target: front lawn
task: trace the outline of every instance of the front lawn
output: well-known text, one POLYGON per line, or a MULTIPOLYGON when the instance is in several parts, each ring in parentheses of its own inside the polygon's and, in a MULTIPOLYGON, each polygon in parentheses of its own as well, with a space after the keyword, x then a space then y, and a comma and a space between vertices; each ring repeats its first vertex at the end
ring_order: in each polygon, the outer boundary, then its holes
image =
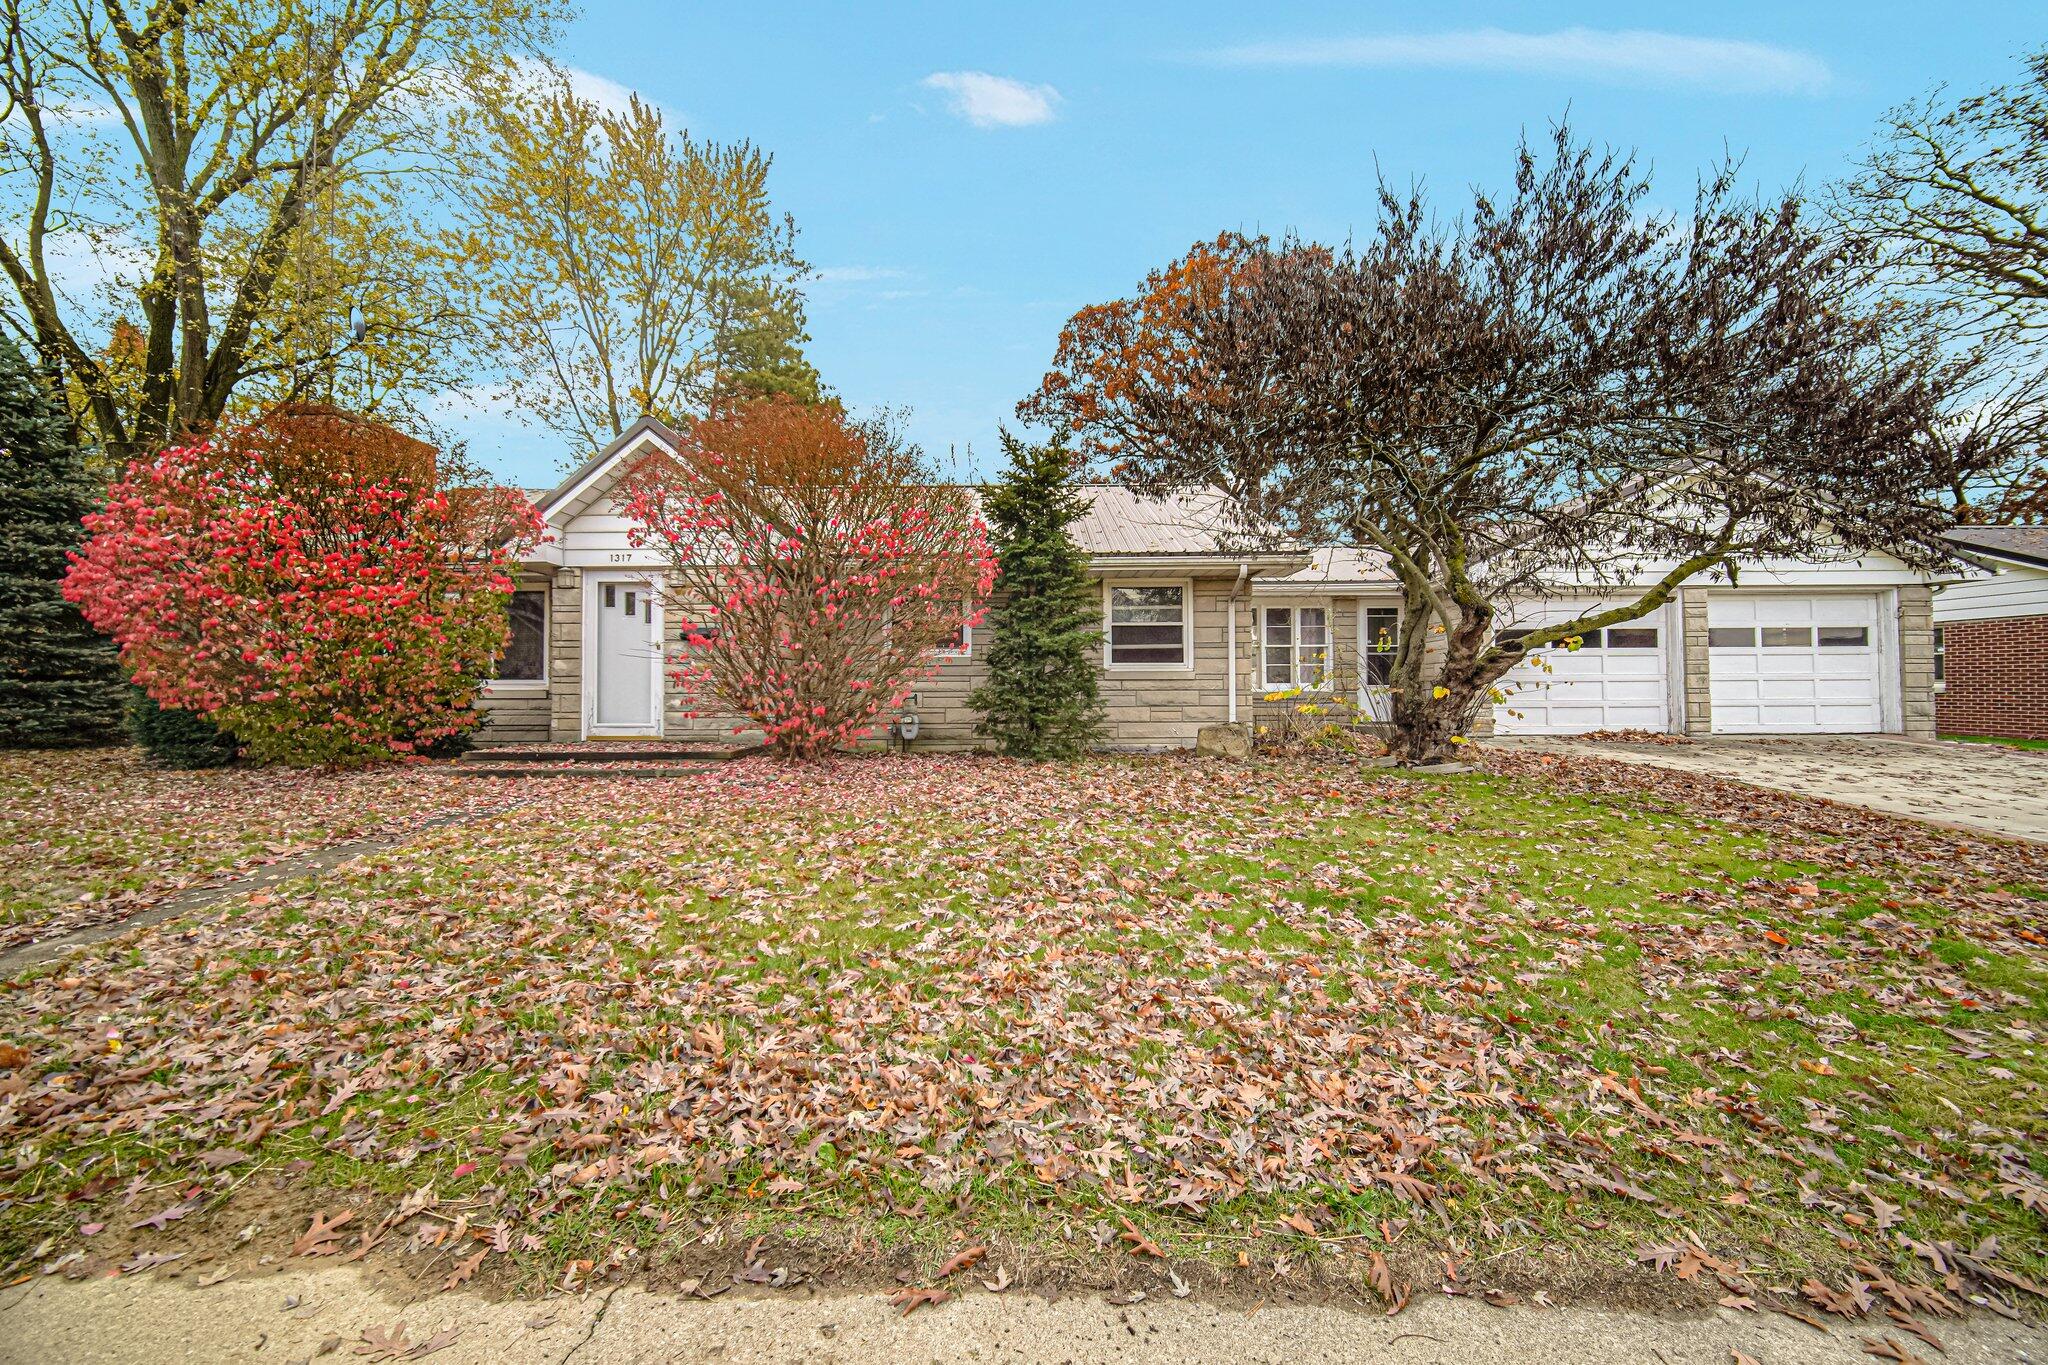
POLYGON ((470 804, 495 805, 507 795, 507 788, 454 780, 435 768, 401 767, 345 772, 236 768, 183 771, 156 768, 133 749, 0 752, 0 846, 9 851, 0 884, 0 949, 135 912, 180 890, 308 849, 406 828, 422 819, 470 804))
POLYGON ((973 758, 860 759, 797 772, 750 760, 692 781, 553 785, 535 806, 422 838, 360 867, 231 902, 227 917, 108 946, 0 996, 0 1156, 0 1261, 167 1246, 256 1174, 306 1190, 432 1191, 499 1266, 559 1281, 698 1240, 707 1221, 793 1237, 857 1237, 941 1257, 956 1235, 1155 1264, 1156 1252, 1234 1267, 1321 1256, 1377 1280, 1380 1254, 1466 1276, 1537 1255, 1717 1275, 1732 1297, 1761 1298, 1815 1276, 1806 1297, 1986 1293, 2020 1297, 2048 1266, 2048 849, 1982 840, 1707 780, 1591 760, 1503 752, 1483 775, 1427 779, 1303 763, 1239 768, 1172 757, 1036 766, 973 758), (81 1224, 122 1228, 162 1206, 181 1211, 114 1244, 80 1236, 81 1224))

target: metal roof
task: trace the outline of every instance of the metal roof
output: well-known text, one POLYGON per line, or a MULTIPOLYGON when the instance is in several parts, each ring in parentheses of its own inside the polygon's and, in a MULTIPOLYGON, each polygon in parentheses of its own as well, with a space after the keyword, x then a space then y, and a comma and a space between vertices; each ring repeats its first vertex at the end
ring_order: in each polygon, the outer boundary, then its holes
POLYGON ((1171 555, 1212 556, 1246 553, 1260 547, 1240 531, 1234 507, 1219 490, 1206 490, 1149 497, 1120 485, 1095 485, 1082 490, 1090 505, 1069 528, 1078 546, 1094 555, 1171 555))
POLYGON ((1312 561, 1307 567, 1290 574, 1264 579, 1253 586, 1256 593, 1322 590, 1352 586, 1384 587, 1397 585, 1399 580, 1390 568, 1387 555, 1380 551, 1347 546, 1322 546, 1311 551, 1312 561))

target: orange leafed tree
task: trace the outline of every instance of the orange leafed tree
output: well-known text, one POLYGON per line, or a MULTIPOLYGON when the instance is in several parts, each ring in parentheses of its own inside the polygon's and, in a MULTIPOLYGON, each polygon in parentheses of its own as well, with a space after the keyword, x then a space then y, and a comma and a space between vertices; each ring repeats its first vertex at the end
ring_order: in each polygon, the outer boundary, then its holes
POLYGON ((667 560, 667 610, 684 623, 672 673, 695 714, 729 714, 752 720, 781 757, 814 760, 875 731, 934 667, 939 649, 978 621, 996 571, 985 528, 965 490, 940 484, 923 456, 879 422, 853 423, 838 408, 773 398, 741 404, 694 424, 677 456, 648 457, 628 474, 625 499, 643 541, 659 547, 667 560))

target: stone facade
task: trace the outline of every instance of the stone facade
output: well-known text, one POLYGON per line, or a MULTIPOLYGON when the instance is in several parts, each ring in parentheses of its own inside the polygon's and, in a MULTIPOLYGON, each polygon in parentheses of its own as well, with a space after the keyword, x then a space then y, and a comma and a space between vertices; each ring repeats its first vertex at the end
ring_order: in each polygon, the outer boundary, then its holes
MULTIPOLYGON (((1189 577, 1193 657, 1186 667, 1106 668, 1100 674, 1107 748, 1149 750, 1192 747, 1202 727, 1231 722, 1231 620, 1235 619, 1236 723, 1271 731, 1285 726, 1304 702, 1326 704, 1333 719, 1356 719, 1361 663, 1358 648, 1360 598, 1354 595, 1254 596, 1231 577, 1189 577), (1329 689, 1322 694, 1268 699, 1278 689, 1263 681, 1259 608, 1271 605, 1324 605, 1329 611, 1332 665, 1329 689)), ((1966 623, 1948 626, 1949 690, 1941 699, 1943 731, 2034 736, 2048 727, 2048 669, 2048 615, 2019 621, 1966 623), (1956 683, 1959 638, 1972 675, 1988 679, 1981 694, 1974 682, 1956 683), (1988 709, 1994 692, 2012 712, 2015 698, 2035 697, 2002 722, 1988 709)), ((487 719, 479 739, 485 743, 572 742, 582 737, 583 570, 564 568, 521 577, 522 588, 550 584, 548 677, 544 685, 496 684, 480 703, 487 719)), ((916 687, 906 707, 919 715, 921 732, 910 748, 932 751, 984 748, 968 698, 985 679, 994 626, 987 621, 971 630, 966 653, 941 659, 935 674, 916 687)), ((1900 728, 1909 736, 1932 736, 1936 726, 1930 589, 1914 584, 1896 590, 1900 728)), ((1711 663, 1708 645, 1708 589, 1695 588, 1678 593, 1675 611, 1683 636, 1683 708, 1673 727, 1693 737, 1712 734, 1711 663)), ((687 701, 670 678, 664 688, 664 737, 714 742, 757 737, 732 716, 687 716, 687 701)), ((662 645, 671 653, 682 648, 680 621, 669 621, 662 645)), ((1472 728, 1479 737, 1492 732, 1490 707, 1472 728)))
MULTIPOLYGON (((1259 647, 1259 605, 1235 578, 1197 575, 1183 579, 1190 591, 1192 656, 1187 667, 1103 668, 1100 684, 1107 748, 1149 750, 1192 747, 1201 728, 1231 720, 1231 622, 1235 620, 1236 722, 1277 729, 1302 702, 1329 702, 1333 718, 1351 720, 1361 672, 1357 653, 1358 597, 1305 595, 1285 599, 1285 604, 1328 607, 1332 662, 1329 691, 1304 697, 1265 700, 1275 689, 1263 683, 1259 647)), ((574 742, 583 736, 583 571, 572 567, 521 576, 520 587, 550 586, 548 676, 544 684, 494 684, 479 703, 487 716, 480 743, 574 742)), ((969 697, 984 681, 995 628, 987 621, 971 630, 964 655, 942 657, 934 674, 916 687, 906 706, 921 719, 917 750, 940 751, 985 747, 969 697)), ((749 737, 735 717, 685 715, 688 703, 671 678, 665 683, 663 736, 716 743, 749 737)), ((682 647, 679 612, 669 611, 662 646, 672 654, 682 647)), ((1103 584, 1119 582, 1117 575, 1104 575, 1103 584)))
POLYGON ((1921 584, 1897 589, 1900 666, 1900 691, 1903 733, 1910 737, 1931 738, 1937 733, 1937 699, 1934 688, 1934 668, 1933 595, 1931 587, 1921 584))

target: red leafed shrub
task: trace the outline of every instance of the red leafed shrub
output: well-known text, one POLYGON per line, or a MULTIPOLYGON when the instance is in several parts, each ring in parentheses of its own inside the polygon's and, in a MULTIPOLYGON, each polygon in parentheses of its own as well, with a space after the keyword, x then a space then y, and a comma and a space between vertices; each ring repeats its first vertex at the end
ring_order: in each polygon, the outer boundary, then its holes
POLYGON ((626 504, 644 542, 659 546, 667 557, 666 594, 671 618, 685 622, 672 673, 694 714, 738 714, 760 725, 778 756, 815 759, 873 732, 935 668, 938 651, 978 621, 996 571, 985 528, 964 490, 941 485, 921 454, 879 423, 853 423, 836 407, 776 398, 747 403, 694 424, 677 457, 650 457, 629 473, 626 504))
POLYGON ((258 760, 296 764, 359 763, 403 756, 477 724, 471 699, 506 643, 511 543, 538 532, 532 509, 514 492, 483 487, 451 487, 419 444, 385 428, 324 412, 285 413, 219 444, 172 448, 128 465, 111 489, 104 510, 85 518, 91 539, 73 556, 64 591, 92 624, 113 637, 133 678, 161 705, 206 714, 258 760))

